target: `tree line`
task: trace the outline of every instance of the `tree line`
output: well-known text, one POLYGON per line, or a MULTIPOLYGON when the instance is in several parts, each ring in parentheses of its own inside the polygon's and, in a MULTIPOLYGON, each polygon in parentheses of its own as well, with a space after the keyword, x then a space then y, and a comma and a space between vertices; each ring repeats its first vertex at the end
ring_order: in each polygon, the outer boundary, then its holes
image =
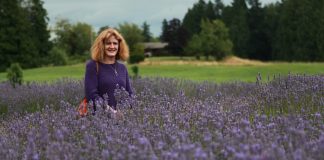
POLYGON ((0 65, 0 71, 4 71, 12 63, 19 62, 23 68, 37 67, 48 63, 49 59, 48 58, 49 51, 53 44, 49 41, 50 35, 49 31, 47 29, 47 11, 43 7, 43 2, 40 0, 1 0, 0 3, 0 65))
MULTIPOLYGON (((43 7, 44 2, 41 0, 0 0, 0 71, 5 71, 12 64, 18 63, 23 68, 30 68, 51 65, 65 65, 69 63, 74 63, 83 62, 90 57, 89 51, 93 41, 100 32, 109 26, 102 26, 97 33, 95 32, 93 27, 89 24, 81 22, 72 23, 67 19, 57 19, 57 20, 54 26, 49 26, 48 23, 47 11, 43 7)), ((124 36, 128 43, 132 55, 131 59, 144 59, 144 47, 137 42, 150 41, 158 41, 150 32, 148 23, 144 22, 142 26, 125 22, 119 25, 117 28, 124 36)))
MULTIPOLYGON (((175 18, 168 20, 164 19, 162 23, 162 34, 158 37, 153 37, 150 32, 149 25, 145 21, 141 26, 125 22, 116 27, 124 36, 128 43, 133 57, 137 59, 143 58, 144 47, 140 42, 161 41, 169 43, 168 48, 169 53, 178 56, 191 56, 221 59, 230 54, 245 58, 264 60, 303 61, 324 61, 324 0, 284 0, 280 2, 262 5, 259 0, 233 0, 230 5, 224 5, 222 0, 207 1, 199 0, 186 13, 182 20, 175 18)), ((82 22, 72 23, 66 19, 59 19, 54 26, 49 27, 47 13, 43 6, 42 0, 0 0, 0 71, 4 71, 10 64, 18 62, 24 68, 40 67, 46 65, 64 65, 76 59, 84 60, 89 58, 89 50, 94 39, 100 32, 109 26, 102 26, 96 33, 91 25, 82 22), (55 35, 50 39, 51 32, 55 35)))
POLYGON ((189 8, 182 21, 176 18, 172 19, 168 21, 165 19, 162 24, 162 31, 161 40, 169 43, 169 48, 170 52, 180 56, 185 55, 194 55, 198 57, 202 55, 209 56, 221 55, 227 52, 231 52, 239 57, 263 60, 267 61, 272 60, 295 61, 324 61, 324 0, 283 0, 280 2, 264 5, 258 0, 233 0, 230 5, 226 5, 220 0, 208 1, 200 0, 191 7, 193 8, 189 8), (226 28, 228 29, 219 29, 225 32, 215 34, 214 39, 221 39, 223 33, 223 41, 214 41, 214 49, 211 50, 207 41, 208 37, 205 33, 210 31, 205 23, 217 24, 224 23, 225 26, 219 25, 208 25, 211 27, 226 28), (228 38, 231 41, 232 45, 228 42, 228 38))

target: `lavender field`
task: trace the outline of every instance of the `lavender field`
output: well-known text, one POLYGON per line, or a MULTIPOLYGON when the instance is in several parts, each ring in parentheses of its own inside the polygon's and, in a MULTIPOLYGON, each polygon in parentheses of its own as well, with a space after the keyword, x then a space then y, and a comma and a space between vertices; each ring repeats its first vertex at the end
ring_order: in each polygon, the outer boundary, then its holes
MULTIPOLYGON (((98 107, 96 114, 81 118, 77 116, 76 108, 83 96, 83 81, 63 79, 51 84, 28 83, 13 89, 8 83, 0 83, 0 136, 0 159, 48 159, 52 160, 113 159, 236 159, 272 160, 289 159, 303 160, 308 159, 324 159, 324 75, 289 75, 285 77, 276 76, 270 82, 258 76, 255 83, 245 83, 241 82, 217 84, 208 82, 200 83, 189 81, 159 78, 140 78, 131 80, 136 94, 131 99, 122 89, 117 90, 115 94, 119 102, 118 107, 124 113, 125 119, 115 119, 111 114, 104 111, 98 107)), ((104 105, 106 100, 98 101, 98 105, 104 105)))

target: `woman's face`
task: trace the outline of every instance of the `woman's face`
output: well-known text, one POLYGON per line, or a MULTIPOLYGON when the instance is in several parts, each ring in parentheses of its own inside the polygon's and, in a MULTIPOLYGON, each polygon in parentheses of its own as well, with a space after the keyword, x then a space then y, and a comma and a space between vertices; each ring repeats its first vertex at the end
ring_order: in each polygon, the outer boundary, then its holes
POLYGON ((119 47, 119 43, 115 36, 111 36, 104 41, 105 51, 105 55, 111 57, 115 57, 117 54, 119 48, 117 47, 119 47))

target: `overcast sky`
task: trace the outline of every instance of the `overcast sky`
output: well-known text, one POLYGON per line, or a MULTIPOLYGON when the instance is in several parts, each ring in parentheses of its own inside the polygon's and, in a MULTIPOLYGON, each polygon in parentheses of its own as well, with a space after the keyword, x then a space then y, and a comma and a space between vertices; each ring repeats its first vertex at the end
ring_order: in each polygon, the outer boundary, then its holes
MULTIPOLYGON (((200 0, 44 0, 44 7, 47 11, 50 19, 49 23, 52 27, 58 18, 69 19, 72 23, 79 22, 84 22, 93 26, 96 31, 101 27, 108 25, 111 27, 117 27, 121 23, 125 22, 134 23, 141 26, 145 20, 150 26, 150 30, 154 36, 159 36, 161 32, 161 26, 163 19, 171 20, 173 17, 182 20, 188 9, 188 8, 192 8, 193 4, 200 0)), ((259 0, 263 4, 280 1, 278 0, 259 0)), ((223 0, 223 3, 227 5, 233 1, 231 0, 223 0)))

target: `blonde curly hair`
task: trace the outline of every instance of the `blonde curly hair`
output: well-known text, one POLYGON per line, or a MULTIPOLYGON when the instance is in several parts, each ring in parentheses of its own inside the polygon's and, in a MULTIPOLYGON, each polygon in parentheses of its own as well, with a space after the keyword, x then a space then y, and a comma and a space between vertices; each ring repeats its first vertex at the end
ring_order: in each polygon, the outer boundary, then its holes
POLYGON ((119 41, 119 45, 118 52, 116 56, 117 61, 119 59, 125 61, 128 59, 129 55, 129 51, 128 46, 122 35, 115 29, 111 28, 107 28, 109 29, 106 29, 99 34, 95 40, 91 48, 91 58, 95 61, 103 61, 105 55, 105 51, 104 44, 105 40, 113 36, 119 41))

